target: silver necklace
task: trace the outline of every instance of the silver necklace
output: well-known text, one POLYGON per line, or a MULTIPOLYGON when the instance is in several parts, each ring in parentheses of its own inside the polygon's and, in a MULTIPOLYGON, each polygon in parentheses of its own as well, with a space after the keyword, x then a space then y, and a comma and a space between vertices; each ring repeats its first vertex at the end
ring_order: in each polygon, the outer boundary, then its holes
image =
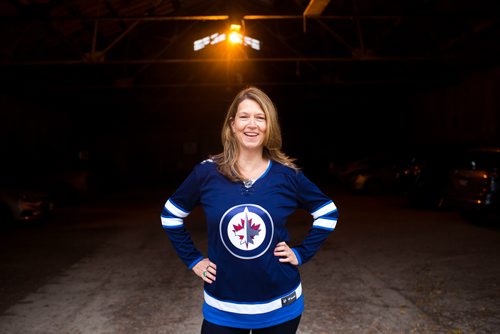
POLYGON ((253 181, 251 180, 244 180, 243 183, 246 188, 250 188, 253 184, 253 181))

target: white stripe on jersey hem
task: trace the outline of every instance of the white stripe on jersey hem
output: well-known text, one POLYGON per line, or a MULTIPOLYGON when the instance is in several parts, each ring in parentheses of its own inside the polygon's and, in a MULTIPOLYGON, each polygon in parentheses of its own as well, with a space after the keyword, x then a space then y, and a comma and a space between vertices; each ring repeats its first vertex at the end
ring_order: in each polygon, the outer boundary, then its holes
POLYGON ((169 212, 178 217, 183 218, 187 217, 189 214, 189 212, 186 212, 179 208, 169 199, 165 205, 165 207, 169 212))
POLYGON ((313 227, 320 227, 330 229, 334 229, 337 223, 337 220, 335 219, 331 219, 319 218, 315 220, 313 224, 313 227))
POLYGON ((318 219, 317 218, 334 211, 338 209, 332 201, 328 203, 321 207, 317 210, 311 213, 314 219, 318 219))
POLYGON ((165 217, 161 217, 162 226, 167 227, 175 227, 182 226, 183 224, 183 219, 179 218, 165 217))
MULTIPOLYGON (((260 314, 270 312, 282 308, 282 297, 276 299, 270 302, 266 303, 251 304, 239 303, 226 302, 213 298, 204 291, 204 298, 206 303, 210 306, 222 311, 235 313, 242 314, 260 314)), ((302 293, 302 288, 300 283, 299 286, 293 291, 285 295, 286 296, 295 293, 296 299, 299 299, 302 293)))

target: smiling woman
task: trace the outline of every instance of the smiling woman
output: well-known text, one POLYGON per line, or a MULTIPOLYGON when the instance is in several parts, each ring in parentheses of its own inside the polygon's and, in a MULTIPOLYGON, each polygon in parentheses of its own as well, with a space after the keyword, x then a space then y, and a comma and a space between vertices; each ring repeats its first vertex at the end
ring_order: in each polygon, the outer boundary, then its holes
POLYGON ((204 281, 204 294, 202 334, 233 333, 268 333, 291 334, 296 333, 304 306, 299 266, 311 259, 336 226, 338 215, 336 204, 303 174, 290 158, 281 151, 281 135, 276 109, 269 97, 260 89, 250 87, 238 92, 229 108, 222 129, 223 152, 197 165, 188 177, 167 201, 161 215, 162 224, 179 256, 188 268, 204 281), (208 235, 208 257, 204 256, 195 246, 184 225, 184 220, 198 205, 202 206, 205 213, 208 235), (290 238, 286 220, 299 208, 307 210, 312 216, 311 228, 301 245, 289 246, 290 238))
POLYGON ((256 102, 252 100, 243 100, 238 107, 236 115, 231 124, 232 131, 237 139, 240 151, 256 149, 258 150, 262 147, 267 128, 266 116, 264 112, 256 102))

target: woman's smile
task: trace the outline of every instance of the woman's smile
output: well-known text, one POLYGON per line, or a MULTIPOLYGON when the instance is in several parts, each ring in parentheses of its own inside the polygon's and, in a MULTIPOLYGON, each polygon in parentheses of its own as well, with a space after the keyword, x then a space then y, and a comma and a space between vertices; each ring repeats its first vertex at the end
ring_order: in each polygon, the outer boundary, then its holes
POLYGON ((247 99, 240 103, 234 119, 232 123, 232 130, 241 149, 262 149, 267 129, 267 122, 265 113, 257 102, 247 99))

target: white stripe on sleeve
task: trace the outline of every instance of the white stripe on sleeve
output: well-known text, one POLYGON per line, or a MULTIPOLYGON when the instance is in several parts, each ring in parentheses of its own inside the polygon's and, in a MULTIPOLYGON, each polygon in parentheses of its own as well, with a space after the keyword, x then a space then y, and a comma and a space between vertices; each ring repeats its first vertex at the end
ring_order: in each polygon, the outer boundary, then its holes
POLYGON ((337 209, 332 200, 315 211, 311 213, 314 219, 318 219, 317 218, 327 214, 336 210, 337 209))
POLYGON ((334 229, 337 223, 337 219, 332 219, 318 218, 320 219, 316 219, 313 224, 313 227, 317 227, 329 229, 334 229))
POLYGON ((171 203, 170 198, 165 205, 165 207, 169 212, 178 217, 183 218, 187 217, 189 214, 189 212, 186 212, 181 209, 172 202, 171 203))
POLYGON ((182 226, 183 224, 183 219, 179 218, 165 217, 161 217, 162 226, 165 227, 173 227, 182 226))

